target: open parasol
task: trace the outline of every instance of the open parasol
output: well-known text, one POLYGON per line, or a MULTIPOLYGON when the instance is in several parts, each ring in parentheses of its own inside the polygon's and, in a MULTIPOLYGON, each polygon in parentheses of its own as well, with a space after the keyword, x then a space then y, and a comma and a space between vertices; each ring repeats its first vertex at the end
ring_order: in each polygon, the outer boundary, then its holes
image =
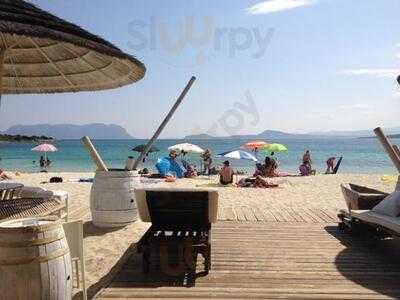
MULTIPOLYGON (((146 145, 145 144, 141 144, 139 145, 138 145, 133 148, 132 147, 132 151, 139 152, 143 152, 144 148, 145 150, 146 145)), ((148 150, 148 153, 157 152, 161 151, 157 148, 158 147, 153 146, 148 150)))
POLYGON ((285 145, 276 143, 274 143, 267 146, 263 147, 262 147, 261 151, 270 152, 281 152, 288 151, 287 147, 285 145))
POLYGON ((249 160, 256 162, 258 161, 256 157, 254 157, 251 153, 241 150, 231 150, 233 151, 229 151, 218 154, 217 157, 232 158, 234 159, 249 160))
POLYGON ((55 152, 59 150, 53 145, 51 144, 41 144, 31 149, 31 151, 42 152, 44 152, 44 159, 47 160, 47 152, 55 152))
POLYGON ((270 145, 264 141, 258 140, 254 140, 256 141, 250 141, 241 146, 243 147, 241 148, 245 148, 252 151, 258 150, 263 147, 270 145))
POLYGON ((33 5, 21 0, 0 0, 0 94, 52 93, 65 92, 91 91, 115 88, 140 80, 145 74, 145 66, 133 56, 126 54, 110 43, 97 36, 92 34, 77 26, 40 9, 33 5))
POLYGON ((203 153, 204 151, 202 148, 196 145, 188 143, 180 143, 182 144, 178 144, 168 147, 168 150, 173 150, 181 152, 182 151, 186 153, 203 153))

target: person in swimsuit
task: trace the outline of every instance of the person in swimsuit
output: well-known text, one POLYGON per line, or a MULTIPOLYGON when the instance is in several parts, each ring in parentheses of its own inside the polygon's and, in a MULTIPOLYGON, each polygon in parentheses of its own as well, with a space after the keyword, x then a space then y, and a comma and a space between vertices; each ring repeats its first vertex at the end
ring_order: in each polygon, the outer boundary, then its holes
POLYGON ((219 170, 220 178, 220 183, 223 185, 231 184, 233 182, 233 178, 234 172, 230 165, 229 161, 226 161, 223 163, 224 165, 220 171, 219 170))
POLYGON ((211 153, 209 149, 206 149, 202 155, 201 156, 203 159, 204 170, 204 174, 206 174, 210 175, 211 163, 212 165, 211 153))
POLYGON ((336 158, 334 157, 330 157, 326 162, 327 166, 327 170, 326 170, 325 174, 333 174, 334 172, 334 163, 336 158))

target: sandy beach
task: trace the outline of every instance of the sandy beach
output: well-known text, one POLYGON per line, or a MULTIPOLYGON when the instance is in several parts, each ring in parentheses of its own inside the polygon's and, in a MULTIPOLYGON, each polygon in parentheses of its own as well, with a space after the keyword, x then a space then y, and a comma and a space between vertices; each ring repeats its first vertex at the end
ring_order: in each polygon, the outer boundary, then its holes
MULTIPOLYGON (((350 182, 377 188, 389 192, 394 190, 395 181, 382 181, 382 175, 368 175, 342 174, 340 175, 321 175, 306 177, 274 178, 273 181, 280 184, 278 188, 266 189, 223 187, 218 186, 216 178, 200 177, 196 179, 183 179, 173 183, 167 183, 161 180, 154 180, 148 185, 155 186, 182 187, 211 187, 219 190, 219 220, 228 220, 233 217, 240 221, 246 221, 246 215, 241 216, 240 210, 256 208, 261 211, 274 209, 283 211, 288 209, 298 211, 307 209, 312 210, 324 210, 333 220, 338 209, 345 208, 345 204, 339 186, 343 182, 350 182), (228 211, 233 212, 233 216, 228 214, 228 211)), ((50 190, 63 190, 68 191, 70 198, 70 219, 82 219, 84 223, 84 240, 87 276, 87 285, 89 289, 89 295, 93 295, 103 285, 110 279, 114 271, 118 269, 118 265, 124 262, 125 254, 130 247, 134 247, 149 225, 138 221, 124 228, 115 230, 104 230, 95 228, 90 222, 89 199, 91 183, 81 183, 77 182, 79 178, 88 178, 93 177, 94 173, 22 173, 17 176, 10 172, 17 181, 29 186, 38 186, 50 190), (54 176, 63 177, 64 183, 44 183, 54 176)), ((285 222, 285 216, 281 213, 282 219, 272 220, 271 221, 285 222)))

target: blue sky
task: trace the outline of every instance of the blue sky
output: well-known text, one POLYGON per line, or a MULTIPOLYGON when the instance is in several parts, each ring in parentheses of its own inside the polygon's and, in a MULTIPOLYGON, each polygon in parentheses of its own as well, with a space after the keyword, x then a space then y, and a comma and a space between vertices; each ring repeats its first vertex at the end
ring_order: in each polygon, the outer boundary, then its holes
POLYGON ((250 133, 257 133, 269 128, 293 132, 366 129, 381 126, 389 127, 400 126, 400 89, 395 82, 396 75, 400 73, 400 0, 276 0, 262 1, 230 0, 211 1, 201 0, 184 1, 104 0, 89 1, 75 0, 64 1, 34 0, 35 4, 108 40, 145 63, 147 70, 145 78, 138 83, 115 90, 87 93, 47 95, 3 96, 0 131, 14 124, 59 123, 82 124, 96 122, 120 124, 136 137, 147 137, 152 134, 190 77, 195 74, 197 81, 163 134, 164 138, 202 132, 220 135, 250 133))

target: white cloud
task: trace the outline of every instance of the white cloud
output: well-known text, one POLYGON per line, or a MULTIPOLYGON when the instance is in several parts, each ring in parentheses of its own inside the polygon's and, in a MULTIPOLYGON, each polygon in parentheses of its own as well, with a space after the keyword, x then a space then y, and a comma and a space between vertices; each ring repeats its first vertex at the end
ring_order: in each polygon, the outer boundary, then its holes
POLYGON ((246 9, 251 14, 266 14, 280 11, 287 10, 310 5, 316 2, 316 0, 266 0, 266 1, 258 3, 246 9))
POLYGON ((346 75, 365 76, 371 76, 381 78, 390 78, 397 77, 399 73, 400 69, 382 69, 376 68, 374 69, 351 69, 342 71, 341 73, 346 75))

